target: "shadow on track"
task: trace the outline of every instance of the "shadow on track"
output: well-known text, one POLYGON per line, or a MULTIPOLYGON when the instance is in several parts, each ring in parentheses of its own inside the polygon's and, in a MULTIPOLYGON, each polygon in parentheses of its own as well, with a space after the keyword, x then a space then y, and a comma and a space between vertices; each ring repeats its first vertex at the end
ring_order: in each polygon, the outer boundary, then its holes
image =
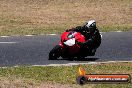
POLYGON ((76 58, 60 58, 62 59, 58 59, 56 60, 61 60, 74 61, 95 61, 99 59, 100 58, 78 58, 80 59, 76 58))

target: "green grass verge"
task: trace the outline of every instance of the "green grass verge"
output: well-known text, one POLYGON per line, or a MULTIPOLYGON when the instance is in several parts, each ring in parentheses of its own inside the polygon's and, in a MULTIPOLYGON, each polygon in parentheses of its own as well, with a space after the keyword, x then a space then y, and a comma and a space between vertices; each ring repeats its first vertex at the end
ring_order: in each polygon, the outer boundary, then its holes
MULTIPOLYGON (((49 82, 58 83, 74 85, 74 87, 79 87, 79 85, 76 85, 76 78, 78 74, 78 67, 80 66, 48 66, 44 67, 40 66, 21 66, 17 67, 14 67, 0 68, 0 79, 1 77, 0 83, 6 84, 2 80, 10 81, 10 83, 15 83, 15 80, 22 80, 22 83, 25 83, 27 85, 38 85, 43 82, 49 82), (5 79, 2 79, 3 78, 5 79)), ((87 74, 93 74, 91 73, 102 74, 130 74, 132 77, 132 63, 112 63, 108 64, 98 64, 82 65, 83 68, 85 68, 87 74)), ((82 86, 87 88, 89 85, 89 88, 122 88, 131 88, 132 84, 132 83, 127 83, 129 84, 87 84, 82 86)))
MULTIPOLYGON (((0 31, 0 36, 5 36, 5 35, 9 36, 14 35, 34 35, 49 34, 60 34, 66 30, 66 28, 60 27, 52 27, 48 28, 42 27, 16 27, 18 28, 13 28, 7 29, 0 31)), ((100 32, 111 32, 118 31, 122 31, 126 32, 127 31, 131 31, 132 27, 131 25, 127 26, 107 26, 99 27, 100 32)))
POLYGON ((108 32, 121 31, 126 32, 127 31, 131 31, 132 29, 132 25, 108 25, 110 26, 105 26, 99 27, 100 31, 104 32, 108 32))

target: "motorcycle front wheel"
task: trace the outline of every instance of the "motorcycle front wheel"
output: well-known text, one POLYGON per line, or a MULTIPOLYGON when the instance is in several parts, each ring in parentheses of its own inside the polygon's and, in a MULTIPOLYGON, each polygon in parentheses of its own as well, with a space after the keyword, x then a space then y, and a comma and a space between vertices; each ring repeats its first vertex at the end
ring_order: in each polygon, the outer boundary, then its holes
POLYGON ((49 56, 49 60, 55 60, 60 57, 61 47, 62 46, 57 45, 50 51, 49 56))

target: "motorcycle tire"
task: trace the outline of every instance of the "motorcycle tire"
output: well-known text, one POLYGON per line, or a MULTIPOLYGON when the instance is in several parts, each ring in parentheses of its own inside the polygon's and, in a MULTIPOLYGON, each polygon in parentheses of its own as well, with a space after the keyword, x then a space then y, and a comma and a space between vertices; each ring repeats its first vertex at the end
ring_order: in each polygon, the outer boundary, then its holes
POLYGON ((60 54, 61 46, 57 45, 50 51, 49 56, 49 60, 55 60, 60 57, 60 54))

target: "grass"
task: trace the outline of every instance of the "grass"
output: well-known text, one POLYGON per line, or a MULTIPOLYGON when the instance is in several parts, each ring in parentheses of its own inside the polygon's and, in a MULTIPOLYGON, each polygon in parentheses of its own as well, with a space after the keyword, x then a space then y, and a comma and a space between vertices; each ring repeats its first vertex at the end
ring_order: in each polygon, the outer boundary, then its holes
MULTIPOLYGON (((55 33, 59 34, 68 28, 74 27, 78 25, 82 25, 85 21, 92 19, 95 19, 97 22, 97 26, 99 27, 100 31, 106 32, 113 31, 131 31, 132 29, 132 0, 0 0, 0 35, 21 35, 34 34, 38 35, 40 34, 55 33)), ((0 68, 0 87, 6 88, 9 87, 23 87, 27 88, 32 87, 37 87, 46 82, 51 82, 51 84, 54 83, 60 83, 67 84, 74 87, 81 87, 77 85, 75 80, 77 75, 78 67, 80 66, 72 66, 50 67, 40 67, 20 66, 18 67, 14 67, 0 68)), ((87 65, 83 65, 84 68, 86 68, 87 73, 95 73, 99 74, 108 73, 126 73, 131 75, 132 77, 132 64, 130 63, 111 63, 113 64, 109 64, 87 65)), ((128 84, 89 84, 82 86, 85 88, 119 88, 130 88, 132 85, 132 83, 128 84)))
POLYGON ((116 30, 127 31, 132 30, 132 9, 132 0, 36 0, 1 0, 0 3, 0 35, 18 35, 35 34, 40 35, 38 34, 56 33, 60 34, 63 31, 68 28, 74 27, 78 25, 82 25, 85 21, 92 19, 95 19, 97 22, 97 24, 100 29, 100 31, 118 31, 116 30))
MULTIPOLYGON (((49 83, 57 83, 61 84, 70 85, 70 86, 79 88, 80 86, 76 84, 76 78, 78 74, 78 69, 79 65, 75 66, 55 66, 57 67, 50 66, 46 67, 38 66, 22 66, 14 67, 0 68, 0 88, 2 85, 6 86, 10 86, 19 87, 23 86, 28 87, 30 86, 34 87, 39 86, 44 83, 46 82, 49 83)), ((85 68, 87 74, 122 74, 130 74, 132 77, 132 64, 131 62, 129 63, 118 63, 100 64, 94 64, 82 65, 83 68, 85 68)), ((84 88, 118 88, 131 88, 132 84, 132 83, 127 83, 129 84, 87 84, 81 87, 84 88)))

